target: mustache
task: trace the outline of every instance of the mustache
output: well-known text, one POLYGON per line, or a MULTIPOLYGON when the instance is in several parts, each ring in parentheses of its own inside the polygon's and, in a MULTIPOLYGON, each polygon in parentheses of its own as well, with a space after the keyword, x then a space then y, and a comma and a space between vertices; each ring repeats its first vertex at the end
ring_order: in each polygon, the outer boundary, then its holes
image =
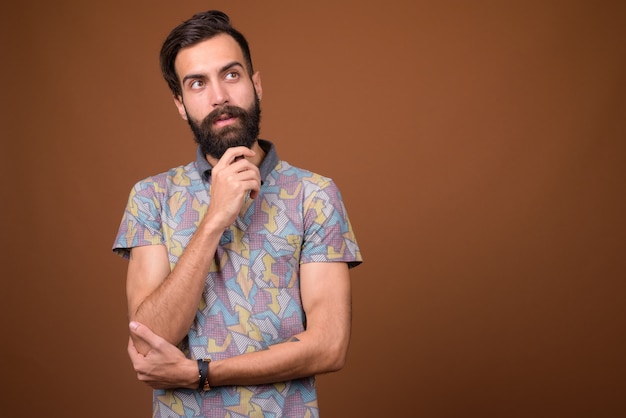
POLYGON ((228 105, 224 105, 210 112, 203 120, 202 124, 206 126, 211 126, 215 122, 221 117, 225 115, 232 117, 239 117, 247 115, 247 113, 245 109, 236 106, 228 105))

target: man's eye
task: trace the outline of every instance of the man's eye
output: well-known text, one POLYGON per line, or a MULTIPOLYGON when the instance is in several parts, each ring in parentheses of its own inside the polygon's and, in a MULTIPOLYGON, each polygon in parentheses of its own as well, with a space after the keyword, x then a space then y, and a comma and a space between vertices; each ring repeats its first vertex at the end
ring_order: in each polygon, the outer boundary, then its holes
POLYGON ((226 74, 226 79, 229 80, 234 80, 238 78, 239 77, 239 73, 234 71, 226 74))
POLYGON ((204 82, 200 80, 194 80, 190 85, 190 87, 195 89, 196 88, 200 88, 204 86, 204 82))

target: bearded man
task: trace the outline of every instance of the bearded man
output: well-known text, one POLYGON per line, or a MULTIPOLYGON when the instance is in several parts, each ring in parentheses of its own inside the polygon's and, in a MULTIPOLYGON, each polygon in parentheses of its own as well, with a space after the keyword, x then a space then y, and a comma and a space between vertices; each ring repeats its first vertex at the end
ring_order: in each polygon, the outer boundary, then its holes
POLYGON ((112 250, 129 260, 126 280, 130 335, 128 352, 138 378, 153 388, 153 415, 157 417, 319 416, 314 375, 341 369, 345 362, 350 333, 351 301, 349 269, 361 263, 362 258, 339 191, 332 180, 281 161, 272 142, 258 139, 262 91, 260 74, 254 71, 247 41, 222 11, 198 13, 172 30, 161 48, 161 67, 181 117, 189 123, 198 146, 195 161, 137 182, 131 194, 112 250))

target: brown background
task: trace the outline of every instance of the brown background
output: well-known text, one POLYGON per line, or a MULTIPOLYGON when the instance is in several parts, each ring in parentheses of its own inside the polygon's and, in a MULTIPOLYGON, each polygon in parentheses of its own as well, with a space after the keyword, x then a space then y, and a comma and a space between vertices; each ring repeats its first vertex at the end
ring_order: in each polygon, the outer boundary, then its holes
POLYGON ((320 403, 324 417, 613 417, 626 415, 625 306, 626 7, 622 1, 383 1, 356 2, 314 1, 95 1, 12 2, 1 11, 3 104, 2 113, 2 335, 0 415, 4 417, 144 417, 150 415, 150 391, 136 380, 126 356, 125 263, 109 251, 133 182, 193 159, 194 145, 186 124, 179 119, 157 65, 158 50, 169 29, 196 11, 223 8, 250 39, 255 66, 262 71, 264 90, 262 136, 274 140, 283 159, 334 178, 342 190, 366 262, 354 271, 354 326, 348 364, 342 372, 318 378, 320 403))

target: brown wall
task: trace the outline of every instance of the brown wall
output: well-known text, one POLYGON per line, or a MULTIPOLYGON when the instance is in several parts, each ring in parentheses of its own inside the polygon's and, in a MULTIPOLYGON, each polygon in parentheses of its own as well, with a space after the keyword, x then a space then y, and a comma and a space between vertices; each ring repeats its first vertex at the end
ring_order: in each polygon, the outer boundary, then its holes
POLYGON ((2 7, 2 205, 4 266, 2 276, 1 416, 132 417, 150 416, 150 391, 136 381, 126 356, 125 262, 109 252, 131 185, 139 179, 192 159, 194 147, 186 124, 179 119, 157 65, 159 45, 172 26, 206 7, 226 10, 251 41, 253 57, 264 81, 262 136, 274 140, 283 159, 334 178, 341 188, 366 261, 354 271, 354 328, 348 364, 342 372, 318 379, 323 417, 397 416, 438 417, 607 417, 625 413, 625 304, 626 8, 621 1, 383 1, 379 2, 177 1, 121 1, 14 2, 2 7))

